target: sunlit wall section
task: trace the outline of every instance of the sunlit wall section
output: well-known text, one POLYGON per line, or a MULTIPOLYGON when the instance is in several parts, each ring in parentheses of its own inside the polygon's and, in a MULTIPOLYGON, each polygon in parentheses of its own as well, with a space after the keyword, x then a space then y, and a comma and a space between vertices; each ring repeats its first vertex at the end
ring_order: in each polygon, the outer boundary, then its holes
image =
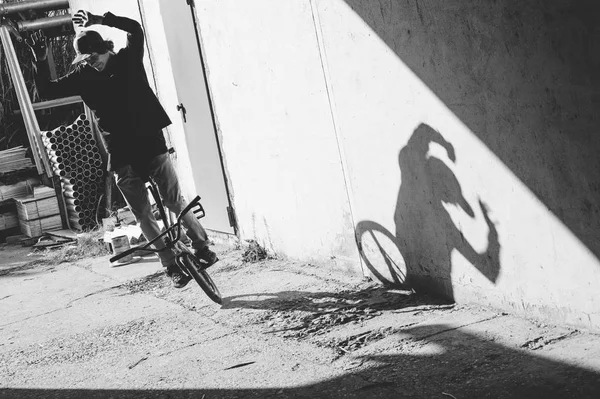
MULTIPOLYGON (((535 90, 523 91, 526 79, 515 65, 527 62, 527 51, 554 63, 554 55, 516 21, 513 29, 524 30, 521 41, 507 42, 488 21, 478 19, 475 1, 469 7, 443 2, 375 2, 324 0, 312 2, 334 104, 334 113, 347 167, 362 257, 371 273, 383 279, 404 282, 424 290, 440 293, 462 302, 482 303, 584 326, 600 328, 600 299, 596 293, 600 282, 600 265, 588 238, 598 232, 592 227, 582 231, 544 194, 543 187, 562 198, 560 202, 585 220, 581 198, 588 196, 568 193, 577 177, 573 165, 581 164, 572 145, 567 148, 572 153, 553 159, 552 152, 564 154, 567 137, 544 133, 553 128, 545 117, 553 112, 547 109, 548 95, 535 90), (453 26, 449 15, 459 15, 472 26, 453 26), (536 96, 540 107, 529 107, 536 100, 529 97, 536 96)), ((502 18, 505 9, 492 10, 502 18)), ((597 207, 597 198, 589 206, 597 207)))
POLYGON ((245 239, 254 239, 274 252, 294 258, 332 261, 345 270, 359 271, 359 262, 353 235, 353 224, 325 84, 311 10, 308 2, 267 0, 250 1, 227 0, 223 1, 196 2, 197 13, 215 114, 241 236, 245 239))

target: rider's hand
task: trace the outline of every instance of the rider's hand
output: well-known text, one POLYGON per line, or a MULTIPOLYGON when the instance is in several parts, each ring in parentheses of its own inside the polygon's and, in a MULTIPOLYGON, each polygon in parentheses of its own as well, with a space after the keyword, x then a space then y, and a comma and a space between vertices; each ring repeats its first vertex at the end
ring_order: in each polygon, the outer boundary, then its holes
POLYGON ((73 15, 72 20, 73 24, 78 27, 86 27, 97 24, 102 24, 103 18, 104 17, 96 15, 84 10, 79 10, 73 15))
POLYGON ((497 232, 495 224, 491 219, 490 216, 490 209, 488 205, 480 199, 479 198, 479 203, 482 213, 483 216, 486 223, 490 229, 490 234, 493 234, 497 236, 497 232))
POLYGON ((32 33, 29 38, 25 39, 25 43, 28 45, 32 52, 36 61, 43 61, 47 59, 48 53, 48 45, 47 38, 41 29, 38 31, 32 33))
POLYGON ((452 144, 448 142, 446 144, 446 148, 448 155, 449 159, 453 162, 456 162, 456 157, 455 150, 452 144))

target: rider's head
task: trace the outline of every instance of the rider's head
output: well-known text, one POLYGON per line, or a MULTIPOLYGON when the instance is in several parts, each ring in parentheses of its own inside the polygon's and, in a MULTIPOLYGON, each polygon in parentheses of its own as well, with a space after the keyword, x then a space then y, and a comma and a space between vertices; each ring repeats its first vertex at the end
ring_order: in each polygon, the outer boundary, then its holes
POLYGON ((77 55, 72 64, 85 63, 99 71, 103 71, 109 59, 114 46, 111 41, 104 40, 98 32, 94 30, 89 29, 81 31, 77 34, 74 40, 73 45, 77 55))

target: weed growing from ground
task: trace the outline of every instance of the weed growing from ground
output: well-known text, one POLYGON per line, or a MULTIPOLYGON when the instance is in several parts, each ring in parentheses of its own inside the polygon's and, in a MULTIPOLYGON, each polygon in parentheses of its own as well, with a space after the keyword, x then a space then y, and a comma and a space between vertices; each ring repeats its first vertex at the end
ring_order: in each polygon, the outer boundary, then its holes
POLYGON ((269 258, 267 251, 254 240, 248 240, 249 245, 248 246, 242 255, 243 262, 250 263, 255 263, 269 258))

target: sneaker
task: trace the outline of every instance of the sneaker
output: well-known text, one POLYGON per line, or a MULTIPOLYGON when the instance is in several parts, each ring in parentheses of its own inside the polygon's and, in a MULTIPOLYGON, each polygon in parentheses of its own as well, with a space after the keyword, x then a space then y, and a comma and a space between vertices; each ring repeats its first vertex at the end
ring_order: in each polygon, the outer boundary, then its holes
POLYGON ((192 278, 183 273, 177 265, 174 265, 167 267, 166 272, 167 276, 171 278, 174 288, 182 288, 186 286, 192 278))
POLYGON ((204 269, 208 268, 219 260, 217 254, 211 250, 210 250, 208 246, 196 251, 195 254, 197 258, 201 261, 203 268, 204 269))

